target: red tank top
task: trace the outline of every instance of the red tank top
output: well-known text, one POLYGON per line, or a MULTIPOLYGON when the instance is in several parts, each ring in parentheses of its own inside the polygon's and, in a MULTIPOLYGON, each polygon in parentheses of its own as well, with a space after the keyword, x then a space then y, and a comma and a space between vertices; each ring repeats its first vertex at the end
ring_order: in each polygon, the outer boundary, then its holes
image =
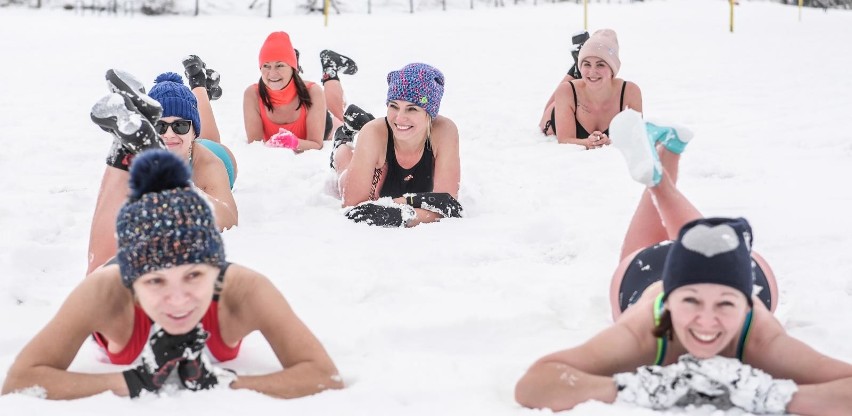
MULTIPOLYGON (((220 293, 224 283, 225 274, 231 263, 226 262, 220 269, 211 303, 201 320, 203 327, 210 334, 206 342, 206 346, 213 358, 220 362, 232 360, 238 355, 242 340, 240 340, 234 348, 230 347, 222 340, 218 316, 218 304, 220 293)), ((102 334, 95 332, 93 336, 96 342, 102 347, 111 363, 124 365, 131 364, 137 359, 151 336, 152 321, 138 304, 134 304, 134 314, 133 329, 130 339, 125 347, 117 353, 110 352, 108 348, 109 342, 102 334)), ((116 260, 112 260, 109 264, 116 260)))
MULTIPOLYGON (((112 364, 127 365, 132 363, 138 358, 150 336, 152 322, 141 307, 135 304, 133 331, 129 343, 119 352, 113 353, 108 350, 108 341, 99 333, 93 334, 96 341, 103 349, 112 364)), ((241 345, 241 341, 233 348, 227 346, 221 337, 218 319, 218 301, 213 301, 203 317, 201 322, 204 328, 210 335, 206 342, 206 347, 214 358, 220 362, 231 360, 237 357, 241 345)))
MULTIPOLYGON (((307 138, 307 126, 306 122, 307 116, 307 110, 304 105, 300 105, 299 110, 299 115, 294 122, 285 124, 279 124, 275 123, 269 119, 265 106, 261 99, 259 94, 257 94, 259 111, 262 121, 264 133, 264 143, 273 135, 279 132, 279 128, 284 128, 290 131, 297 137, 303 140, 307 138)), ((314 83, 305 81, 305 85, 309 90, 314 84, 314 83)), ((255 90, 257 91, 258 85, 255 83, 255 90)))

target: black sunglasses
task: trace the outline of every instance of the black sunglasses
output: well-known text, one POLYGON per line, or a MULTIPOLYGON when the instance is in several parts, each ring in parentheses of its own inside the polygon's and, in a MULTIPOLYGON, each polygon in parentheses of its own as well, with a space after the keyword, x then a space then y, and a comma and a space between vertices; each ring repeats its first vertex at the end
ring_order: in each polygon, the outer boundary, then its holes
POLYGON ((192 120, 176 120, 170 123, 162 120, 158 120, 155 124, 156 129, 157 133, 161 135, 166 133, 167 129, 171 127, 174 133, 180 135, 187 134, 192 126, 192 120))

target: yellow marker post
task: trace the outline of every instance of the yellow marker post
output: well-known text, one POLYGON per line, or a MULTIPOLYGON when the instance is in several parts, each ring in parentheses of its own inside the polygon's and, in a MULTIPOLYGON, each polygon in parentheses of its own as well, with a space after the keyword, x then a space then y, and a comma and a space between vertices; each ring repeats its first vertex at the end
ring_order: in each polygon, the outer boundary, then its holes
POLYGON ((730 0, 730 32, 733 33, 734 31, 734 12, 735 0, 730 0))
POLYGON ((801 22, 802 20, 802 16, 803 0, 799 0, 798 2, 799 14, 799 21, 801 22))
POLYGON ((323 12, 324 16, 324 26, 327 27, 328 25, 328 20, 330 5, 330 0, 324 0, 324 8, 323 12))
POLYGON ((588 31, 588 0, 584 0, 584 30, 588 31))

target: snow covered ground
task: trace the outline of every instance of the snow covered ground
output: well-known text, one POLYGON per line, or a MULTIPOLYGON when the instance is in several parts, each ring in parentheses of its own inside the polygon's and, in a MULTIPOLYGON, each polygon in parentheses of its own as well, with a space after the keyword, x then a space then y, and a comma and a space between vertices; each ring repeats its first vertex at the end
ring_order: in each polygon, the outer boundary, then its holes
MULTIPOLYGON (((319 15, 283 14, 272 19, 249 15, 186 17, 80 15, 57 10, 0 9, 0 191, 0 383, 18 351, 46 323, 84 274, 89 226, 110 137, 89 121, 90 105, 107 92, 102 75, 111 66, 132 72, 148 86, 161 71, 182 72, 181 57, 194 52, 222 74, 223 98, 213 104, 224 140, 237 156, 240 171, 235 190, 241 225, 225 234, 228 257, 269 275, 328 349, 348 388, 288 402, 245 391, 182 393, 169 397, 132 401, 107 394, 70 402, 49 402, 19 395, 0 397, 3 415, 82 414, 148 415, 158 413, 349 415, 536 415, 550 412, 523 409, 513 401, 513 387, 526 368, 541 355, 580 343, 610 323, 607 289, 623 235, 642 188, 631 180, 616 149, 586 151, 543 137, 535 128, 547 97, 569 66, 570 35, 583 26, 582 5, 543 2, 466 10, 467 2, 455 2, 448 13, 430 6, 408 15, 402 2, 373 12, 332 15, 327 28, 319 15), (349 100, 382 115, 388 72, 414 60, 434 64, 447 75, 441 113, 456 121, 461 133, 462 183, 460 197, 468 218, 404 230, 377 229, 349 222, 340 213, 327 163, 329 148, 297 156, 286 150, 244 144, 241 91, 259 78, 256 56, 267 33, 288 30, 301 54, 306 80, 320 79, 319 50, 331 48, 357 59, 360 73, 343 79, 349 100)), ((746 216, 755 230, 755 247, 772 263, 782 292, 777 316, 791 333, 827 354, 852 362, 852 189, 847 182, 852 178, 852 52, 852 12, 805 10, 800 23, 796 7, 746 0, 736 8, 736 33, 728 33, 728 2, 717 0, 670 0, 629 3, 590 3, 589 28, 614 27, 621 45, 622 76, 642 87, 646 115, 688 125, 697 133, 682 159, 680 187, 706 215, 746 216)), ((242 373, 268 372, 278 368, 272 353, 258 334, 247 339, 240 357, 227 365, 242 373)), ((102 373, 121 369, 98 361, 94 346, 86 342, 71 369, 102 373)), ((567 413, 595 415, 655 414, 647 411, 588 402, 567 413)))

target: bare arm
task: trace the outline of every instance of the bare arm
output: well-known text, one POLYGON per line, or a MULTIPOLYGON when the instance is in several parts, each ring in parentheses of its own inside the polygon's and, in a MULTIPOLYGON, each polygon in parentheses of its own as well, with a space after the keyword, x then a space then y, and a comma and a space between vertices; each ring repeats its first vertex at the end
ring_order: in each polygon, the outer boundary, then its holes
POLYGON ((310 87, 309 92, 312 103, 311 107, 307 111, 307 117, 306 121, 307 129, 307 137, 303 139, 300 138, 296 151, 299 152, 306 150, 322 149, 323 145, 327 108, 322 87, 318 84, 315 84, 310 87))
POLYGON ((790 379, 799 384, 799 388, 786 409, 791 413, 807 415, 847 415, 852 413, 852 364, 832 358, 820 353, 801 341, 788 335, 779 322, 764 307, 756 307, 753 327, 758 333, 752 333, 746 352, 747 363, 766 372, 779 379, 790 379))
POLYGON ((376 119, 366 124, 359 133, 350 164, 347 168, 342 188, 343 206, 353 206, 369 200, 374 172, 377 167, 387 148, 387 135, 383 119, 376 119))
MULTIPOLYGON (((434 171, 434 183, 433 192, 440 193, 447 193, 457 199, 460 183, 459 137, 457 126, 448 118, 440 116, 433 125, 432 136, 432 143, 435 160, 434 171)), ((409 227, 424 223, 434 222, 440 220, 442 216, 432 211, 416 208, 416 217, 408 222, 409 227)), ((395 198, 395 202, 405 204, 405 198, 395 198)))
POLYGON ((640 341, 628 327, 617 323, 580 346, 546 356, 536 362, 521 379, 516 386, 515 395, 517 401, 524 406, 532 408, 548 408, 554 411, 571 409, 578 404, 590 400, 596 400, 608 403, 614 402, 617 394, 617 388, 611 375, 622 372, 632 372, 642 365, 649 364, 655 351, 647 348, 653 344, 640 341))
POLYGON ((226 169, 222 161, 203 145, 193 144, 194 150, 198 156, 193 175, 193 180, 196 185, 205 195, 212 206, 217 228, 221 230, 230 228, 238 224, 238 213, 236 203, 232 194, 226 169))
MULTIPOLYGON (((557 87, 548 99, 545 106, 545 112, 547 112, 547 109, 553 104, 555 100, 556 92, 557 91, 559 86, 566 82, 569 82, 575 79, 570 75, 565 75, 562 80, 561 80, 557 86, 557 87)), ((546 115, 544 116, 549 118, 549 114, 544 114, 546 115)))
POLYGON ((786 410, 791 413, 805 415, 834 416, 844 416, 852 413, 852 377, 846 378, 818 384, 804 385, 800 385, 799 389, 787 406, 786 410))
POLYGON ((632 82, 626 81, 624 104, 624 108, 619 109, 622 111, 628 108, 636 111, 641 113, 643 112, 642 99, 641 91, 637 84, 632 82))
POLYGON ((570 82, 566 82, 559 85, 554 93, 555 109, 555 118, 557 129, 557 142, 563 144, 575 144, 585 146, 587 141, 577 137, 576 126, 574 96, 574 92, 571 87, 570 82))
POLYGON ((300 397, 317 393, 327 389, 338 389, 344 386, 335 366, 322 345, 292 310, 286 300, 267 278, 255 272, 235 265, 242 272, 247 274, 247 278, 240 278, 240 288, 233 290, 226 289, 228 306, 236 311, 235 316, 250 330, 260 330, 269 343, 284 369, 270 374, 250 376, 241 376, 230 385, 234 389, 249 389, 276 397, 289 398, 300 397))
POLYGON ((91 333, 99 330, 103 326, 100 320, 106 317, 114 318, 116 299, 131 302, 129 291, 123 294, 115 291, 122 289, 117 276, 118 268, 114 266, 100 269, 88 277, 72 292, 53 318, 23 349, 10 368, 2 389, 3 394, 11 393, 29 387, 38 386, 45 389, 49 399, 72 399, 91 396, 108 390, 123 397, 128 395, 127 386, 121 373, 98 374, 85 374, 66 371, 84 342, 91 333), (110 284, 109 279, 115 280, 110 284))
POLYGON ((192 93, 196 97, 201 125, 201 131, 203 134, 201 137, 221 144, 221 138, 206 88, 200 86, 192 89, 192 93))
POLYGON ((256 84, 248 86, 244 93, 243 105, 244 119, 244 125, 246 133, 247 142, 251 143, 255 141, 262 141, 267 138, 264 135, 262 120, 260 114, 261 109, 259 106, 259 101, 256 84))

